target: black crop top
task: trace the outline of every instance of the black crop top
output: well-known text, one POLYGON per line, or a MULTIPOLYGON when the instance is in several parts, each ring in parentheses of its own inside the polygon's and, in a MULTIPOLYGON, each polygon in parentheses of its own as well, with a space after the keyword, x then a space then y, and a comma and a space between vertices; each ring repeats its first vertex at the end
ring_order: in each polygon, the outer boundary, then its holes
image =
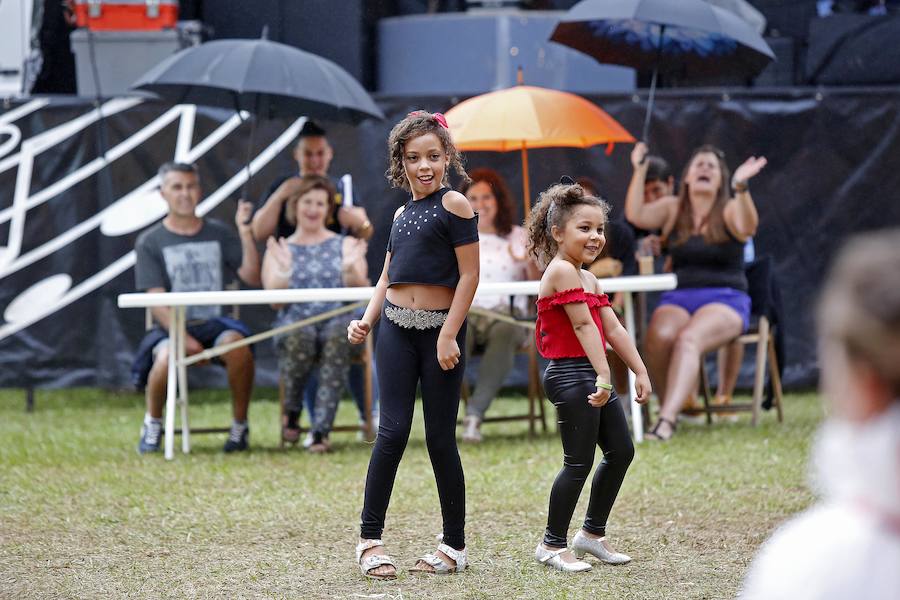
POLYGON ((669 251, 672 258, 672 267, 678 279, 678 288, 723 287, 727 287, 746 292, 748 285, 744 269, 744 244, 728 233, 730 240, 720 243, 710 244, 705 241, 702 235, 693 235, 682 244, 670 246, 669 251))
POLYGON ((399 284, 419 284, 436 285, 455 288, 459 281, 459 270, 454 247, 478 242, 477 214, 472 218, 459 217, 443 207, 442 197, 450 188, 442 188, 419 200, 409 200, 401 213, 393 222, 387 248, 392 255, 388 269, 389 286, 399 284))

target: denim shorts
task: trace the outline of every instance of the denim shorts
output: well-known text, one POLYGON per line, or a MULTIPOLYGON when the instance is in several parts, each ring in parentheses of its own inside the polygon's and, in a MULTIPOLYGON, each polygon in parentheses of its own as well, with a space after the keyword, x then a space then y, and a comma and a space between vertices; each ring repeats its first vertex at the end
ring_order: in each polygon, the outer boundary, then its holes
POLYGON ((716 287, 712 288, 686 288, 673 290, 665 292, 661 295, 659 306, 668 304, 678 306, 684 309, 691 315, 704 305, 715 303, 723 304, 736 311, 743 321, 743 328, 742 333, 747 331, 749 327, 751 302, 748 294, 730 287, 716 287))
MULTIPOLYGON (((131 374, 132 384, 140 391, 145 387, 148 376, 158 352, 168 344, 168 332, 156 326, 146 334, 135 353, 131 374)), ((199 341, 203 347, 208 349, 218 344, 222 335, 229 331, 235 331, 246 337, 251 336, 251 331, 247 325, 242 322, 228 317, 221 316, 193 324, 188 324, 186 328, 187 333, 199 341)), ((220 357, 215 357, 212 362, 222 364, 220 357)), ((249 348, 254 351, 252 344, 249 348)))

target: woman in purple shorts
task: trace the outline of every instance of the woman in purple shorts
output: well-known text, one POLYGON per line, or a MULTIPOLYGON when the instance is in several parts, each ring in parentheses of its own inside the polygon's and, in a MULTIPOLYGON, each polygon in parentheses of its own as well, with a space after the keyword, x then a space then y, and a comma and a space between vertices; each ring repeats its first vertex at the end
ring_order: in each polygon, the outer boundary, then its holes
POLYGON ((764 157, 751 157, 738 167, 732 180, 721 150, 707 144, 695 150, 684 171, 678 196, 666 196, 652 203, 644 202, 644 186, 648 163, 646 144, 637 143, 631 155, 634 172, 628 191, 625 210, 626 218, 637 227, 648 230, 661 229, 672 259, 673 270, 678 278, 678 289, 663 294, 660 304, 651 317, 645 345, 645 355, 654 387, 662 403, 659 419, 647 435, 648 439, 667 440, 675 433, 677 416, 689 395, 696 390, 699 367, 703 354, 726 344, 746 330, 749 323, 750 303, 744 271, 743 248, 747 239, 755 234, 758 223, 758 215, 749 192, 748 182, 767 164, 764 157))

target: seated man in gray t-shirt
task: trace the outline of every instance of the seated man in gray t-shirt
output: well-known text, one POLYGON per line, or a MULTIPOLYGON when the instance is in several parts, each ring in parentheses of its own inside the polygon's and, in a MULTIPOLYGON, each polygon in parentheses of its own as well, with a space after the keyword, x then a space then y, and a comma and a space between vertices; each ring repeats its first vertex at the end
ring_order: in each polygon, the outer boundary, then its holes
MULTIPOLYGON (((142 233, 136 242, 136 289, 148 292, 221 291, 228 275, 235 274, 248 285, 260 286, 259 256, 248 221, 252 213, 252 203, 240 201, 235 217, 238 234, 217 220, 201 218, 194 213, 202 195, 196 166, 179 163, 166 163, 159 170, 161 194, 168 204, 169 212, 162 222, 142 233)), ((137 385, 146 384, 146 412, 138 448, 141 453, 158 451, 162 424, 162 410, 166 394, 168 367, 167 341, 171 310, 166 307, 153 307, 152 313, 158 326, 144 338, 136 355, 132 375, 137 385)), ((243 346, 220 356, 226 366, 233 399, 233 425, 224 447, 225 453, 248 449, 247 412, 254 379, 254 359, 249 347, 243 346)), ((199 353, 205 348, 233 342, 250 335, 249 329, 239 321, 222 316, 220 306, 194 306, 186 310, 187 331, 185 346, 187 355, 199 353)))

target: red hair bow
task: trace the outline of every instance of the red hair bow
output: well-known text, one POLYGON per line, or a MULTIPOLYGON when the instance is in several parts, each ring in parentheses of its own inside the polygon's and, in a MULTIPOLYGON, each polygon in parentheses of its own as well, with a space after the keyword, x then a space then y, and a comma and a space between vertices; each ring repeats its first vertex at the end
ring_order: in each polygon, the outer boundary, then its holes
POLYGON ((445 117, 442 113, 438 112, 432 113, 428 113, 427 111, 419 110, 408 113, 407 117, 417 116, 422 115, 430 115, 430 117, 445 129, 449 129, 449 127, 445 117))
POLYGON ((438 112, 434 112, 432 116, 434 120, 438 122, 444 129, 449 129, 449 127, 445 117, 442 113, 438 112))

